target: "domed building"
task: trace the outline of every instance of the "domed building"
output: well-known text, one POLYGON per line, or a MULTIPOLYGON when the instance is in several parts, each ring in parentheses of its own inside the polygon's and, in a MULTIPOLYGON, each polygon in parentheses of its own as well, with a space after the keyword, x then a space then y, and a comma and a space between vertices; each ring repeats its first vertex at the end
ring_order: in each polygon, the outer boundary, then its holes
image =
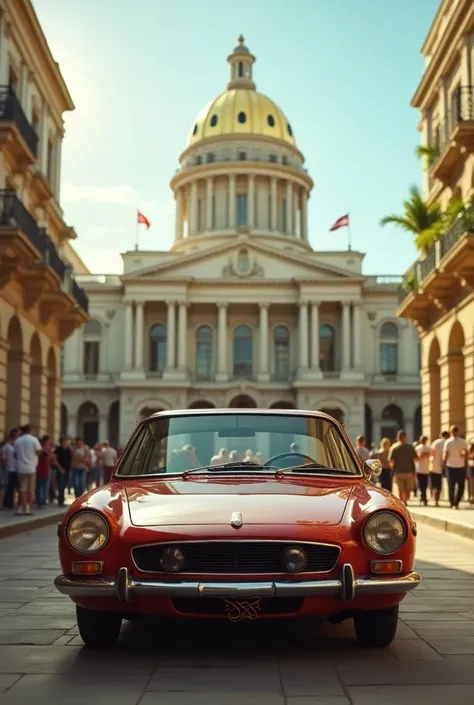
POLYGON ((399 277, 362 275, 363 254, 352 251, 314 251, 308 241, 308 201, 313 188, 293 124, 278 105, 255 88, 254 75, 255 58, 240 37, 228 60, 230 75, 226 90, 204 107, 192 122, 186 146, 170 184, 176 200, 175 241, 170 251, 131 251, 123 254, 124 272, 122 276, 102 274, 75 277, 88 293, 91 321, 65 344, 64 361, 62 431, 83 436, 89 444, 106 438, 117 446, 125 442, 140 418, 159 409, 213 407, 294 407, 326 410, 344 422, 350 435, 365 434, 375 442, 404 426, 411 437, 421 433, 418 343, 415 327, 396 318, 399 277))

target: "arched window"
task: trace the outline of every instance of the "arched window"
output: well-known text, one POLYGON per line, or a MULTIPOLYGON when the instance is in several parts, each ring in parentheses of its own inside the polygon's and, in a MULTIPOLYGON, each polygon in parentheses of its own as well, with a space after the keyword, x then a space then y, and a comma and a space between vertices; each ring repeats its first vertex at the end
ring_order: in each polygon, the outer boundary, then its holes
POLYGON ((153 326, 150 332, 150 370, 153 372, 163 373, 166 367, 167 347, 166 327, 162 324, 158 324, 153 326))
MULTIPOLYGON (((390 404, 385 406, 382 412, 381 435, 383 437, 387 437, 391 440, 394 441, 399 430, 403 430, 404 424, 404 416, 402 411, 398 405, 394 404, 390 404)), ((414 440, 409 438, 410 442, 414 440)))
POLYGON ((278 326, 274 331, 274 366, 275 378, 278 380, 288 380, 290 373, 290 341, 288 329, 284 326, 278 326))
POLYGON ((320 367, 323 372, 333 372, 335 369, 335 346, 334 342, 335 338, 334 330, 330 325, 324 324, 320 326, 320 367))
POLYGON ((196 335, 196 379, 203 380, 209 380, 212 378, 213 364, 213 336, 212 327, 205 325, 198 327, 196 335))
POLYGON ((84 343, 83 352, 83 372, 85 376, 93 378, 98 376, 100 365, 100 346, 102 330, 101 329, 101 324, 95 320, 91 320, 84 326, 83 333, 83 339, 84 343))
POLYGON ((386 375, 396 375, 398 372, 398 356, 399 334, 398 328, 396 324, 392 322, 384 322, 380 329, 379 355, 380 359, 380 373, 386 375))
POLYGON ((236 328, 234 332, 233 349, 233 371, 234 377, 241 378, 248 378, 252 376, 253 370, 253 341, 252 330, 247 326, 243 325, 236 328))

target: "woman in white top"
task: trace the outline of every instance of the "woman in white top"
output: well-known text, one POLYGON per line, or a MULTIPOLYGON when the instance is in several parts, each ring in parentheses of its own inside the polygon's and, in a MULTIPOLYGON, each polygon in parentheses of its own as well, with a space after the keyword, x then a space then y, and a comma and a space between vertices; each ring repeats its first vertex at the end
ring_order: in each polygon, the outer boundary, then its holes
POLYGON ((432 453, 431 449, 428 445, 428 440, 427 436, 422 436, 419 443, 417 444, 415 448, 417 455, 416 470, 418 486, 420 490, 420 501, 424 506, 428 506, 427 493, 428 483, 430 472, 430 458, 432 453))

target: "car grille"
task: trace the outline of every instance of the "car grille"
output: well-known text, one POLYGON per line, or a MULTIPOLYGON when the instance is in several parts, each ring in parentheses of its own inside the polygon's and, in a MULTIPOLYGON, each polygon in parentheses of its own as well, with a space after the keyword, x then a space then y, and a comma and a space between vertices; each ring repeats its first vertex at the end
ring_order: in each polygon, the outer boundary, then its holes
MULTIPOLYGON (((182 572, 201 574, 232 574, 243 573, 247 574, 278 573, 285 572, 280 561, 281 552, 287 547, 300 545, 296 543, 280 542, 255 542, 251 541, 211 542, 196 542, 177 544, 161 544, 133 548, 134 560, 139 570, 146 572, 164 572, 160 564, 161 551, 168 546, 178 547, 186 553, 186 563, 182 572)), ((301 548, 307 553, 307 564, 302 573, 323 572, 331 571, 336 565, 340 552, 339 547, 321 544, 301 544, 301 548)))
MULTIPOLYGON (((179 612, 183 614, 205 615, 220 616, 230 618, 234 616, 233 611, 233 607, 234 603, 221 598, 177 598, 172 600, 173 607, 179 612)), ((253 619, 261 616, 278 615, 289 615, 299 612, 304 602, 304 598, 299 598, 289 597, 287 598, 263 598, 259 600, 248 600, 244 605, 248 605, 248 611, 244 613, 243 619, 253 619)), ((241 621, 236 618, 235 621, 241 621)))

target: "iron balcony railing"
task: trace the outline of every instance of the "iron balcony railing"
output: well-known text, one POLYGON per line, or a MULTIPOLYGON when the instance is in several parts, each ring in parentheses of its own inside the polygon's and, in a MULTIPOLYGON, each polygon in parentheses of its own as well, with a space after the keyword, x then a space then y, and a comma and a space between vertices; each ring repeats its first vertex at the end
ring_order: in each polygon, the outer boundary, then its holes
POLYGON ((437 156, 441 155, 448 143, 453 130, 459 125, 463 123, 474 121, 474 86, 461 86, 453 93, 451 108, 446 114, 434 132, 434 137, 432 146, 437 156))
POLYGON ((0 121, 11 121, 16 124, 22 136, 35 159, 38 155, 38 136, 34 128, 30 123, 24 112, 19 100, 16 95, 11 85, 2 85, 0 88, 0 121))
POLYGON ((77 283, 74 279, 72 279, 71 288, 71 294, 76 300, 79 305, 87 314, 89 309, 89 300, 85 292, 77 283))
POLYGON ((52 241, 47 234, 46 229, 42 228, 40 229, 44 242, 43 260, 46 264, 51 267, 62 281, 64 280, 66 269, 66 265, 60 257, 52 241))
POLYGON ((13 190, 8 189, 0 190, 0 225, 6 227, 17 227, 23 232, 35 248, 43 255, 45 251, 45 243, 44 236, 37 224, 34 218, 18 198, 13 190))

